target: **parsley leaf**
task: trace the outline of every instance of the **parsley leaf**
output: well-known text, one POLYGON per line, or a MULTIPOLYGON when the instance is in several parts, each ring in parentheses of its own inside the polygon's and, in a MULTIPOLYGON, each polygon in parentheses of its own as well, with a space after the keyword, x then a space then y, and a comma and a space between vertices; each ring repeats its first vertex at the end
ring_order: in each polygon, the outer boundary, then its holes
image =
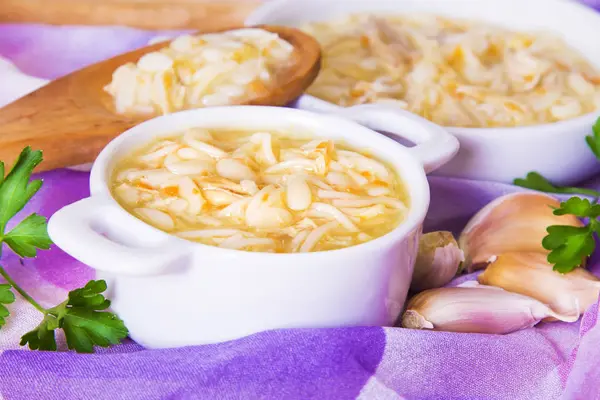
POLYGON ((110 301, 104 298, 102 294, 107 288, 106 282, 102 279, 97 281, 90 281, 82 288, 73 290, 69 294, 69 301, 71 305, 78 307, 84 307, 93 310, 104 310, 110 306, 110 301))
POLYGON ((59 320, 53 315, 49 314, 44 317, 42 323, 35 329, 27 333, 21 337, 20 345, 22 346, 27 344, 31 350, 36 350, 57 351, 57 346, 55 336, 55 330, 59 327, 58 324, 59 320))
POLYGON ((592 203, 588 199, 584 199, 577 197, 572 197, 566 201, 561 203, 560 207, 554 210, 554 215, 573 215, 582 218, 598 218, 600 215, 600 204, 592 203))
POLYGON ((15 296, 11 290, 12 286, 9 284, 0 284, 0 328, 6 324, 5 318, 10 315, 9 311, 6 305, 15 302, 15 296))
POLYGON ((5 229, 7 222, 19 212, 40 188, 42 184, 42 180, 36 180, 29 182, 33 170, 42 160, 42 155, 41 151, 32 151, 30 147, 26 147, 19 156, 14 166, 2 182, 0 186, 0 235, 4 234, 5 229))
MULTIPOLYGON (((50 243, 47 233, 44 234, 46 224, 45 219, 40 224, 40 216, 32 215, 18 225, 10 234, 5 236, 5 231, 8 221, 20 211, 41 186, 42 182, 38 180, 29 182, 33 170, 42 160, 42 151, 32 151, 29 146, 22 151, 14 165, 6 177, 4 176, 5 168, 4 163, 0 161, 0 255, 2 248, 2 243, 6 242, 12 250, 22 256, 35 256, 35 246, 42 248, 48 248, 50 243)), ((0 284, 0 326, 5 324, 5 318, 9 316, 8 310, 3 304, 12 303, 15 299, 12 289, 19 293, 36 308, 43 309, 13 281, 4 269, 0 265, 0 274, 9 284, 0 284)))
POLYGON ((48 250, 52 243, 47 232, 47 223, 46 218, 34 213, 22 221, 5 236, 4 240, 9 247, 16 253, 22 257, 35 257, 38 249, 48 250))
POLYGON ((110 302, 101 293, 107 289, 106 281, 101 280, 89 282, 82 288, 74 290, 69 293, 68 300, 53 308, 49 309, 42 323, 35 329, 25 334, 21 339, 21 345, 28 344, 31 349, 50 350, 56 350, 56 344, 54 331, 58 328, 63 329, 67 342, 67 347, 80 353, 92 353, 95 346, 106 347, 118 343, 128 335, 128 331, 123 322, 115 314, 105 311, 110 306, 110 302))
POLYGON ((554 215, 572 215, 582 218, 589 218, 587 225, 582 227, 578 227, 561 225, 554 225, 547 227, 548 235, 543 239, 542 244, 545 249, 550 250, 548 257, 548 262, 554 265, 553 269, 561 273, 566 273, 571 271, 582 264, 586 257, 590 256, 593 252, 596 246, 594 234, 600 232, 600 223, 597 219, 600 215, 600 204, 591 203, 588 199, 573 197, 566 201, 561 203, 559 208, 554 210, 554 215))
MULTIPOLYGON (((595 190, 576 187, 561 187, 553 184, 543 176, 536 172, 529 172, 525 178, 520 178, 514 179, 513 184, 522 187, 548 193, 573 194, 581 194, 596 198, 600 198, 600 192, 595 190)), ((592 127, 592 135, 585 136, 588 146, 597 158, 600 159, 600 116, 592 127)))
POLYGON ((116 315, 109 312, 97 312, 83 308, 72 308, 70 312, 64 317, 62 328, 65 332, 68 348, 73 349, 81 353, 93 353, 93 346, 107 347, 117 344, 128 335, 128 331, 125 327, 124 323, 116 315))
POLYGON ((515 185, 526 188, 548 193, 571 194, 581 194, 588 195, 592 197, 600 197, 600 192, 590 189, 574 187, 560 187, 553 184, 537 172, 531 172, 527 174, 526 178, 518 178, 513 181, 515 185))
POLYGON ((596 157, 596 158, 600 159, 600 118, 598 118, 596 122, 592 127, 592 135, 586 136, 586 141, 588 145, 596 157))
MULTIPOLYGON (((5 324, 5 318, 10 315, 6 305, 15 301, 14 290, 43 315, 42 322, 33 330, 23 335, 20 343, 34 350, 58 350, 55 335, 57 328, 64 331, 68 348, 83 353, 92 353, 95 346, 105 347, 118 343, 128 335, 128 331, 123 322, 114 314, 106 310, 110 307, 110 302, 102 294, 107 288, 106 281, 89 281, 84 287, 70 292, 66 301, 52 308, 46 309, 22 289, 10 276, 4 268, 0 265, 0 275, 8 283, 0 285, 0 328, 5 324)), ((15 164, 6 177, 4 163, 0 161, 0 255, 2 243, 6 243, 13 251, 22 257, 36 257, 38 249, 48 250, 52 243, 48 235, 46 218, 37 214, 31 214, 6 234, 6 225, 27 203, 43 184, 41 180, 30 181, 33 170, 42 160, 42 153, 27 147, 20 154, 15 164)))

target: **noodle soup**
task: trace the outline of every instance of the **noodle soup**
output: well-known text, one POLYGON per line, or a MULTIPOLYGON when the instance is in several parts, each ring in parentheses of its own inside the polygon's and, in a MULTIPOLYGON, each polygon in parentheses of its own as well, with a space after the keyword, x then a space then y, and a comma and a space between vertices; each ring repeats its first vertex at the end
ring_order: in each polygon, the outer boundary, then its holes
POLYGON ((323 62, 320 74, 306 93, 341 106, 349 106, 368 103, 391 104, 415 113, 443 126, 478 128, 526 126, 568 120, 600 109, 600 72, 589 63, 583 55, 571 48, 557 35, 539 31, 513 31, 493 24, 421 14, 407 15, 380 15, 363 13, 323 22, 316 22, 305 25, 304 30, 319 40, 323 50, 323 62))
POLYGON ((242 103, 273 88, 278 74, 282 73, 293 61, 294 47, 274 33, 261 29, 246 28, 219 33, 179 36, 163 49, 146 54, 136 63, 128 63, 115 70, 111 82, 104 88, 113 98, 116 111, 123 114, 165 114, 184 109, 242 103))
POLYGON ((286 253, 323 251, 344 248, 366 242, 390 232, 402 222, 408 210, 409 200, 404 186, 396 172, 384 162, 344 144, 299 133, 213 130, 195 128, 149 143, 119 161, 112 176, 111 190, 116 200, 129 212, 157 228, 186 239, 218 247, 248 251, 286 253))
POLYGON ((425 167, 431 170, 445 163, 457 149, 457 144, 446 131, 406 112, 403 124, 398 121, 398 110, 384 112, 368 107, 355 116, 393 120, 406 137, 421 137, 420 144, 409 149, 373 130, 344 118, 283 107, 237 106, 198 109, 161 116, 139 124, 112 140, 97 157, 90 176, 90 196, 62 208, 51 216, 47 229, 54 243, 70 255, 94 269, 100 278, 106 278, 111 295, 111 308, 128 326, 131 338, 146 348, 166 348, 224 342, 269 329, 363 326, 393 326, 403 308, 430 199, 425 167), (155 315, 164 316, 157 326, 155 315))

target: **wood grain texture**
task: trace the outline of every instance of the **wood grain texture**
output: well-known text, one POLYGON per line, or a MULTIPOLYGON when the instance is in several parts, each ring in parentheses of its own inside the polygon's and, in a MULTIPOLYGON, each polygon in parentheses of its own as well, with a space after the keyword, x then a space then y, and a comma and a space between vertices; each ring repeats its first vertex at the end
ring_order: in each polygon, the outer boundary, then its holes
POLYGON ((146 29, 190 29, 215 30, 242 25, 248 14, 260 4, 261 0, 0 0, 0 22, 24 22, 54 24, 96 25, 120 25, 146 29))
MULTIPOLYGON (((155 115, 121 115, 114 111, 113 98, 102 89, 112 80, 112 74, 117 67, 125 63, 138 60, 143 54, 167 46, 168 41, 127 53, 93 65, 54 81, 34 92, 0 109, 0 159, 9 165, 13 163, 22 149, 27 146, 44 151, 44 161, 37 170, 42 171, 92 162, 107 143, 115 137, 135 125, 155 115)), ((281 106, 287 104, 303 93, 316 77, 319 71, 321 54, 319 45, 312 37, 292 28, 286 27, 262 26, 267 30, 274 32, 294 46, 292 63, 276 72, 274 89, 268 92, 257 93, 254 99, 244 104, 281 106)))

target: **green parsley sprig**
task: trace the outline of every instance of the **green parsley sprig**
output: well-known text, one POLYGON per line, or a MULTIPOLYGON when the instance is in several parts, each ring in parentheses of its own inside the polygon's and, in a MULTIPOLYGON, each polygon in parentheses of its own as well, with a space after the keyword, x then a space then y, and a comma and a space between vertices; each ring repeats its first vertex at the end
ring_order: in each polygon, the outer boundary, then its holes
POLYGON ((6 305, 15 302, 15 297, 11 289, 11 285, 7 284, 0 284, 0 329, 6 323, 5 318, 10 315, 9 311, 6 305))
POLYGON ((552 212, 556 215, 572 215, 582 218, 589 218, 588 223, 582 227, 559 225, 555 225, 547 227, 548 235, 543 239, 542 244, 545 249, 550 250, 548 257, 548 261, 554 265, 554 270, 562 273, 566 273, 571 271, 582 264, 586 258, 592 254, 596 246, 594 233, 600 233, 600 223, 597 219, 600 215, 600 204, 593 203, 588 200, 577 197, 573 197, 559 205, 561 206, 552 212))
MULTIPOLYGON (((55 307, 44 308, 14 281, 4 268, 0 265, 0 274, 7 283, 0 284, 0 330, 10 315, 7 305, 15 301, 14 290, 44 315, 40 326, 22 336, 20 345, 28 345, 31 350, 57 350, 55 335, 57 329, 62 329, 65 335, 68 348, 83 353, 92 353, 95 346, 106 347, 120 343, 128 334, 128 330, 118 316, 106 310, 110 307, 110 302, 102 294, 107 288, 104 280, 92 280, 83 287, 69 292, 67 300, 55 307)), ((45 250, 49 249, 52 243, 48 235, 46 218, 34 213, 25 218, 10 231, 6 232, 7 223, 20 211, 42 186, 42 180, 29 181, 33 170, 42 160, 42 151, 33 151, 28 147, 23 150, 14 166, 5 178, 4 162, 0 162, 0 257, 2 249, 2 243, 6 243, 12 251, 25 258, 36 257, 38 249, 45 250)))
POLYGON ((598 118, 596 122, 592 127, 592 135, 586 136, 586 141, 588 145, 596 157, 596 158, 600 159, 600 118, 598 118))
POLYGON ((536 172, 531 172, 527 174, 525 178, 521 178, 515 179, 513 183, 518 186, 544 192, 548 193, 565 194, 581 194, 593 197, 600 197, 600 192, 592 189, 573 187, 562 187, 554 185, 543 176, 536 172))
MULTIPOLYGON (((526 188, 549 193, 566 194, 581 194, 596 198, 600 198, 600 192, 595 190, 577 187, 563 187, 554 185, 547 179, 537 172, 529 172, 525 178, 518 178, 513 181, 515 185, 526 188)), ((600 160, 600 119, 599 117, 592 127, 592 135, 586 136, 586 141, 589 147, 598 159, 600 160)))
MULTIPOLYGON (((600 204, 596 204, 600 196, 600 192, 591 189, 574 187, 561 187, 553 184, 537 172, 529 172, 525 178, 514 179, 514 184, 522 187, 549 193, 570 194, 580 194, 589 196, 595 199, 592 201, 578 197, 573 197, 562 203, 552 212, 556 215, 571 215, 588 220, 583 227, 578 227, 562 225, 554 225, 547 227, 548 235, 544 237, 542 244, 545 249, 550 250, 547 259, 553 266, 553 270, 563 273, 568 273, 584 263, 586 258, 592 254, 596 247, 595 234, 600 234, 600 222, 598 218, 600 214, 600 204)), ((592 127, 592 135, 586 136, 586 142, 593 153, 600 161, 600 117, 592 127)))

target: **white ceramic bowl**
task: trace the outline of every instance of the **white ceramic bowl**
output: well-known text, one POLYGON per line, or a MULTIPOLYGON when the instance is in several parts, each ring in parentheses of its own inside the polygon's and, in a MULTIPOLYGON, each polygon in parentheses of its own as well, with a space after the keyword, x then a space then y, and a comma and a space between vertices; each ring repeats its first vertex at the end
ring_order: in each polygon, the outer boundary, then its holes
MULTIPOLYGON (((558 33, 573 47, 579 50, 595 65, 600 66, 600 47, 596 30, 600 23, 600 13, 573 1, 561 0, 349 0, 272 0, 259 7, 246 21, 246 25, 271 24, 299 26, 307 22, 328 20, 348 13, 371 12, 394 14, 423 12, 453 17, 486 21, 519 30, 550 30, 558 33)), ((569 184, 588 178, 600 170, 600 164, 586 145, 584 137, 591 133, 591 127, 599 112, 556 123, 528 127, 506 128, 446 128, 460 140, 461 149, 457 156, 435 174, 510 183, 514 178, 523 177, 530 171, 538 171, 557 184, 569 184)), ((316 111, 331 111, 340 107, 305 94, 298 102, 296 107, 316 111)))
POLYGON ((49 221, 49 234, 57 245, 75 258, 96 269, 98 278, 107 280, 113 308, 125 322, 133 339, 146 347, 159 348, 219 342, 274 328, 368 325, 392 325, 403 307, 410 281, 423 221, 429 205, 429 190, 424 168, 433 169, 450 159, 458 149, 458 141, 441 128, 409 113, 360 106, 345 110, 353 115, 342 118, 292 109, 268 107, 233 106, 192 110, 159 117, 136 126, 112 141, 98 156, 91 173, 91 197, 67 206, 55 213, 49 221), (191 127, 270 130, 302 127, 318 136, 343 140, 351 145, 372 151, 374 155, 388 161, 399 173, 407 186, 411 204, 406 220, 387 235, 357 246, 333 251, 298 254, 255 253, 218 248, 184 240, 156 229, 129 214, 112 198, 108 185, 115 161, 154 138, 172 134, 191 127), (385 129, 387 120, 403 130, 403 136, 423 143, 409 149, 388 138, 349 120, 350 116, 385 129))

